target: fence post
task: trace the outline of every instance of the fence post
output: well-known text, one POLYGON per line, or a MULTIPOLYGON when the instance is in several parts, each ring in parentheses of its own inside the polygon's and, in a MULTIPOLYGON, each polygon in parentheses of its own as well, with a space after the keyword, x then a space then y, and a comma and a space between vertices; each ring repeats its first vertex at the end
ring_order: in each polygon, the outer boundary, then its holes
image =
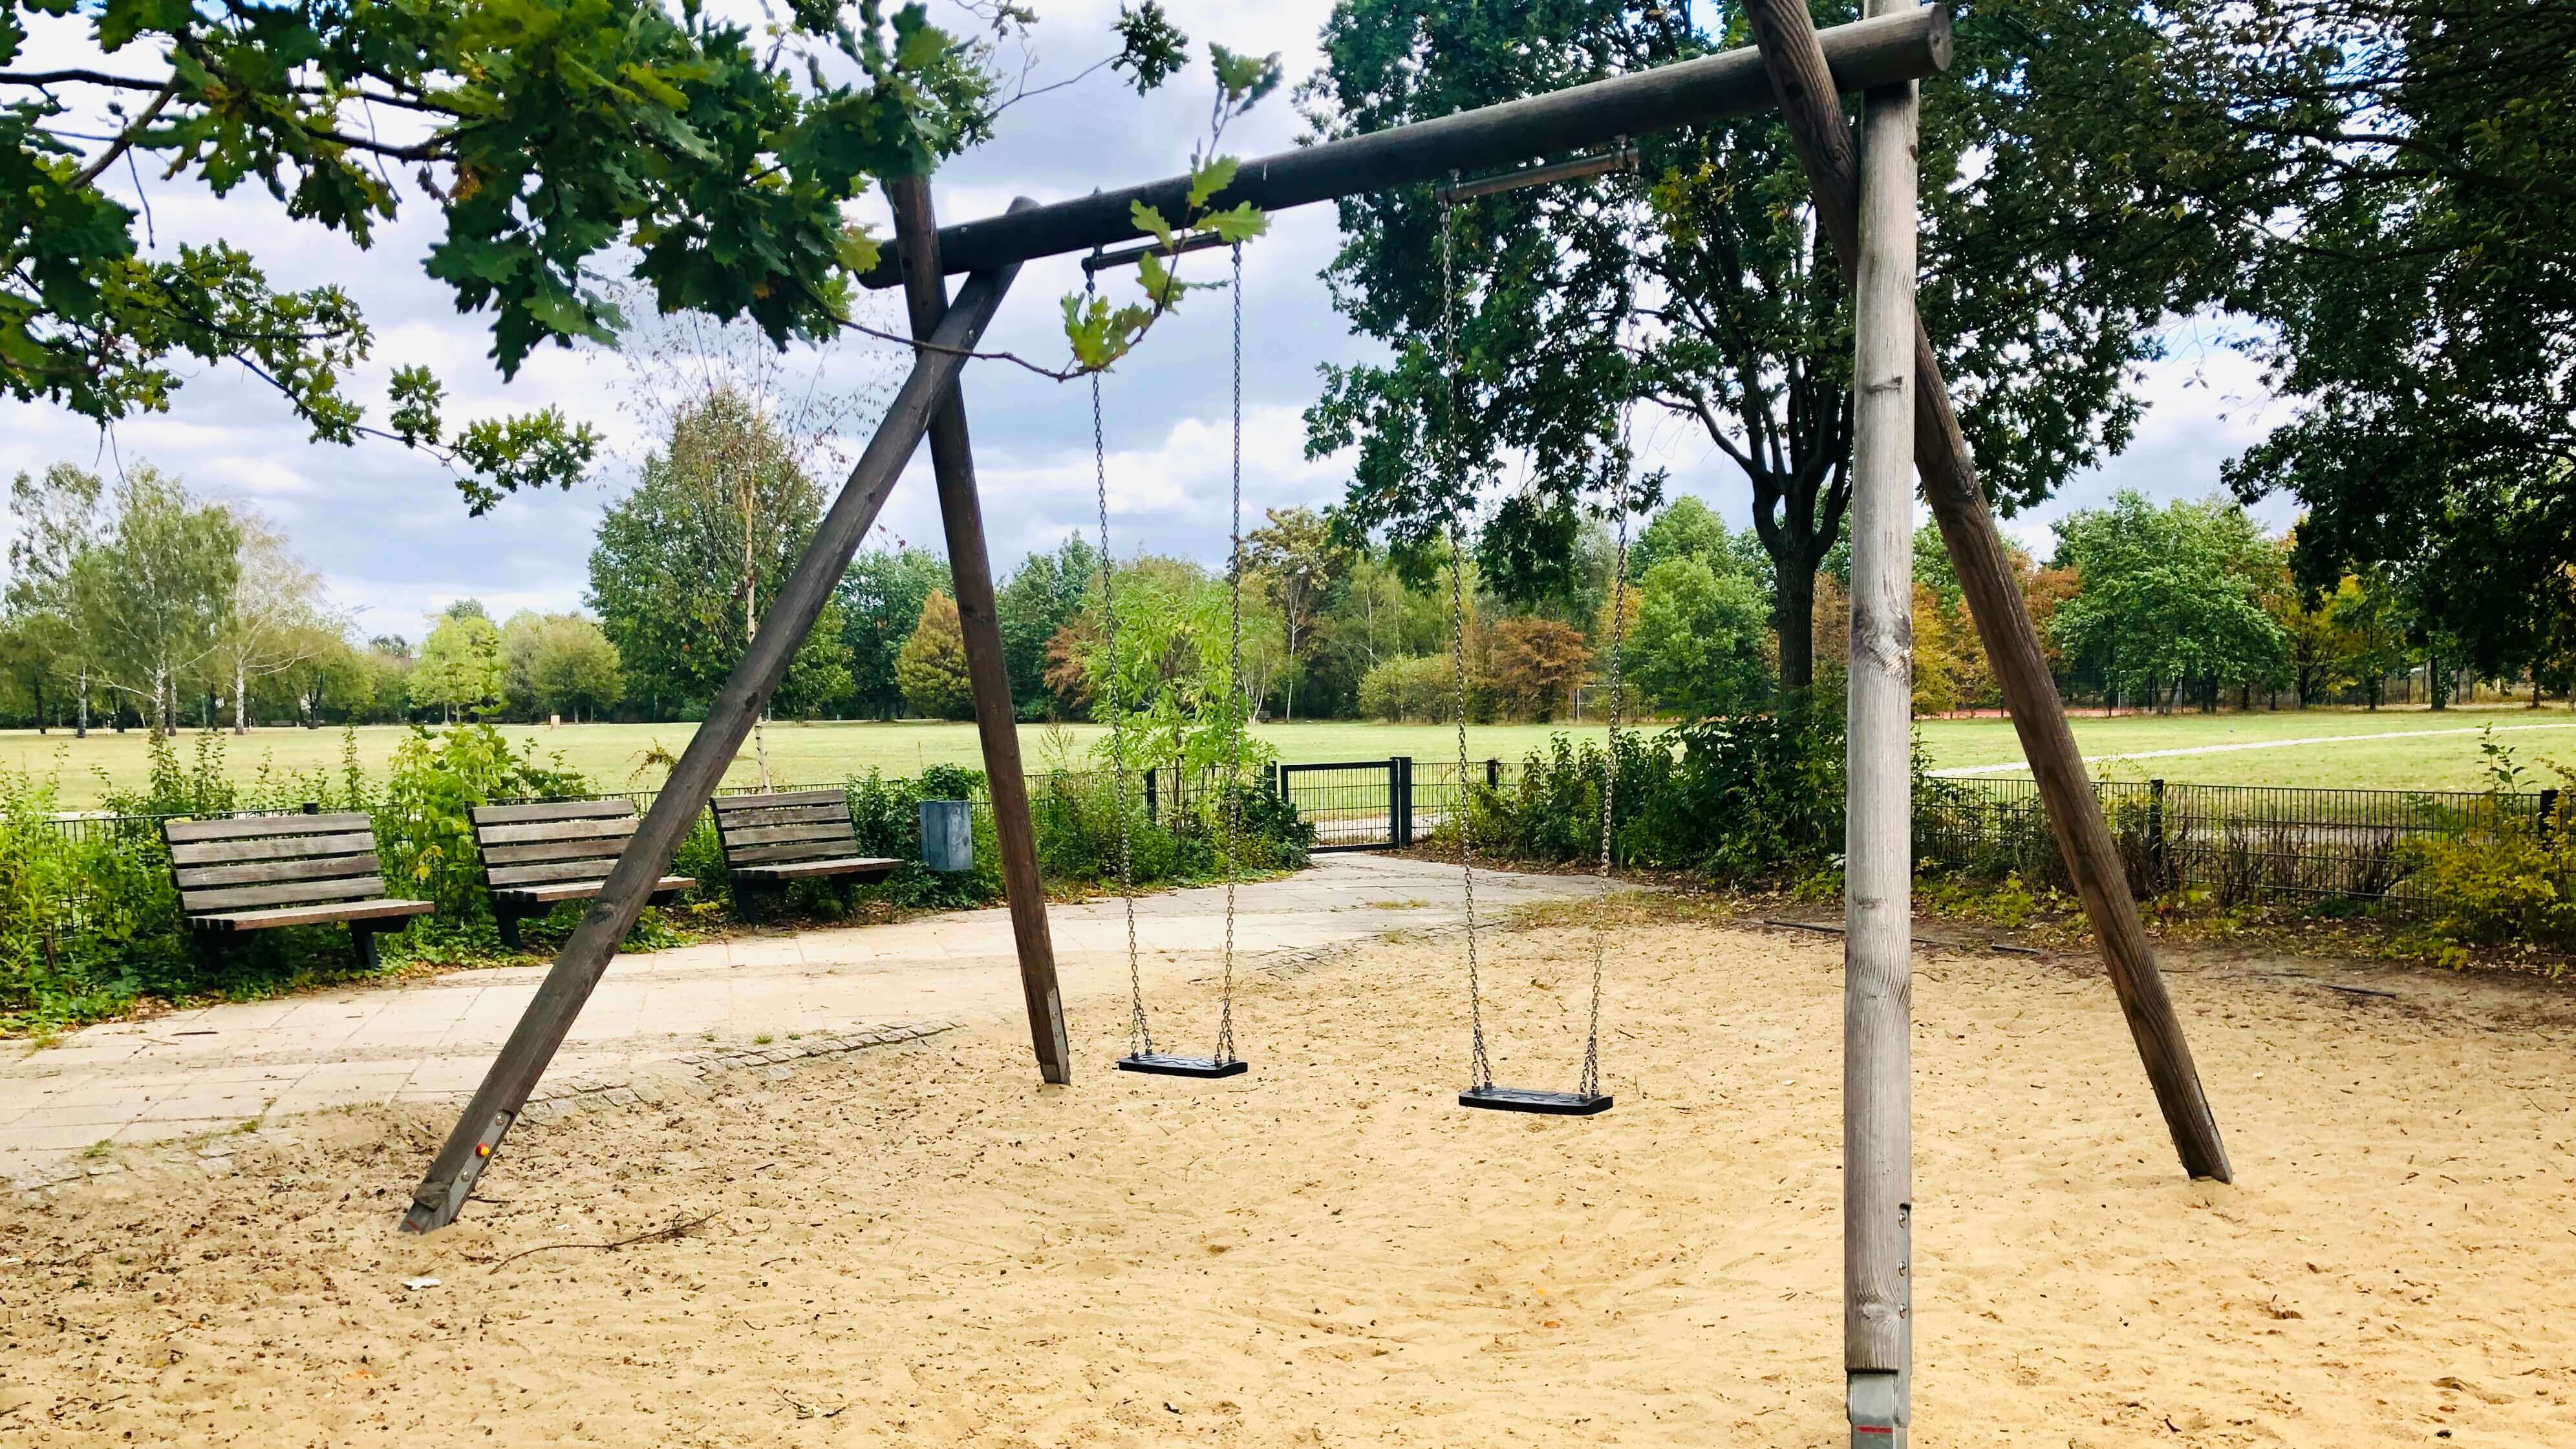
POLYGON ((1486 764, 1486 780, 1489 790, 1499 791, 1501 775, 1501 764, 1498 758, 1489 758, 1486 764))
POLYGON ((1390 844, 1397 848, 1410 847, 1413 835, 1411 757, 1397 756, 1389 759, 1389 800, 1390 844))
POLYGON ((1156 767, 1149 767, 1144 773, 1144 799, 1145 811, 1149 825, 1155 823, 1158 817, 1157 778, 1156 767))
POLYGON ((2148 851, 2151 888, 2159 892, 2167 888, 2166 874, 2168 857, 2164 815, 2166 783, 2161 777, 2149 780, 2148 829, 2148 851))
POLYGON ((2538 843, 2545 849, 2551 847, 2556 827, 2555 819, 2560 791, 2555 788, 2544 788, 2539 793, 2537 812, 2536 831, 2538 843))

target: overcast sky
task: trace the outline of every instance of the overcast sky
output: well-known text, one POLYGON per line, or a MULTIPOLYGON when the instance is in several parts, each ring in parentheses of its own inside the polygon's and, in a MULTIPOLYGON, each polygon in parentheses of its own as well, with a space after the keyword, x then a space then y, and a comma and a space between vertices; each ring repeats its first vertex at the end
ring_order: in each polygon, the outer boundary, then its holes
MULTIPOLYGON (((420 270, 438 213, 415 193, 370 252, 284 217, 251 187, 222 200, 174 183, 147 191, 157 252, 224 236, 252 250, 282 287, 337 282, 359 301, 377 335, 374 357, 352 389, 381 420, 384 377, 396 365, 426 361, 450 388, 450 421, 553 404, 609 436, 612 449, 592 480, 570 493, 513 498, 485 518, 469 519, 441 467, 394 444, 312 445, 274 393, 231 368, 196 372, 166 415, 134 419, 105 432, 52 406, 0 403, 0 470, 36 469, 63 458, 109 471, 148 459, 208 495, 246 502, 276 520, 367 632, 419 635, 421 616, 465 595, 493 609, 578 607, 599 512, 629 488, 648 433, 628 360, 611 351, 544 352, 505 385, 488 362, 488 319, 456 314, 449 291, 420 270)), ((935 182, 943 221, 990 214, 1021 194, 1046 202, 1181 171, 1206 119, 1205 41, 1282 55, 1291 84, 1316 68, 1315 36, 1330 0, 1170 0, 1168 9, 1194 40, 1194 69, 1142 101, 1106 73, 1011 108, 994 143, 950 165, 935 182)), ((1194 297, 1105 382, 1113 530, 1121 554, 1143 547, 1216 561, 1224 553, 1229 450, 1228 305, 1215 293, 1194 297)), ((1337 500, 1346 476, 1336 460, 1304 461, 1300 413, 1316 394, 1319 366, 1370 357, 1376 345, 1349 335, 1317 276, 1336 243, 1332 207, 1283 212, 1245 258, 1245 510, 1337 500)), ((2251 366, 2186 325, 2138 387, 2150 408, 2132 448, 2007 528, 2044 547, 2048 520, 2132 486, 2158 497, 2205 496, 2217 486, 2217 466, 2283 417, 2251 366)), ((967 392, 992 549, 999 567, 1094 524, 1088 394, 990 361, 970 370, 967 392)), ((1750 523, 1745 481, 1697 428, 1641 411, 1638 423, 1648 463, 1671 467, 1677 490, 1704 496, 1738 527, 1750 523)), ((1082 285, 1070 258, 1029 264, 986 344, 1046 360, 1064 353, 1053 299, 1082 285)), ((1041 7, 1035 84, 1065 77, 1111 52, 1115 0, 1060 0, 1041 7)), ((882 395, 899 361, 874 343, 789 359, 833 392, 882 395)), ((937 546, 939 530, 924 453, 892 498, 871 547, 896 539, 937 546)), ((1301 129, 1283 89, 1227 135, 1227 150, 1247 157, 1286 148, 1301 129)), ((40 27, 29 65, 72 63, 85 49, 72 33, 40 27)), ((1219 252, 1190 259, 1199 278, 1223 268, 1219 252)), ((890 295, 875 295, 879 324, 894 326, 890 295)), ((866 211, 886 231, 881 200, 866 211)))

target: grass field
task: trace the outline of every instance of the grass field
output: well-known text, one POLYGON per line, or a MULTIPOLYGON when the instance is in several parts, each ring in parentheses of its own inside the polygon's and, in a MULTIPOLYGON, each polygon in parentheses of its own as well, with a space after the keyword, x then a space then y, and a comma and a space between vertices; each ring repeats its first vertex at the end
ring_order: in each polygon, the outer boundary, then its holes
MULTIPOLYGON (((2481 783, 2478 728, 2491 723, 2524 763, 2544 775, 2546 758, 2576 759, 2576 718, 2563 708, 2506 707, 2459 709, 2323 710, 2074 719, 2076 737, 2100 777, 2250 784, 2413 789, 2474 788, 2481 783), (2172 750, 2210 751, 2191 755, 2151 755, 2172 750)), ((765 734, 772 781, 813 784, 875 769, 909 775, 928 763, 977 763, 975 732, 965 723, 774 723, 765 734)), ((98 804, 102 775, 120 785, 138 784, 147 766, 142 733, 96 732, 88 739, 0 731, 0 767, 58 775, 64 808, 98 804)), ((670 725, 505 726, 510 739, 535 741, 604 788, 649 788, 661 773, 641 763, 655 746, 677 754, 694 726, 670 725)), ((1426 762, 1451 757, 1455 739, 1445 726, 1328 722, 1263 725, 1258 733, 1292 763, 1409 755, 1426 762)), ((2016 766, 2021 753, 2008 720, 1927 718, 1917 726, 1935 769, 2016 766)), ((340 732, 271 728, 226 741, 231 769, 246 780, 266 761, 281 772, 337 767, 340 732)), ((1066 758, 1078 764, 1098 732, 1093 726, 1029 727, 1022 729, 1023 751, 1032 770, 1066 758)), ((1470 728, 1471 755, 1516 760, 1568 726, 1504 725, 1470 728)), ((405 731, 384 725, 357 730, 360 753, 379 772, 405 731)), ((733 784, 757 780, 748 751, 728 776, 733 784)))

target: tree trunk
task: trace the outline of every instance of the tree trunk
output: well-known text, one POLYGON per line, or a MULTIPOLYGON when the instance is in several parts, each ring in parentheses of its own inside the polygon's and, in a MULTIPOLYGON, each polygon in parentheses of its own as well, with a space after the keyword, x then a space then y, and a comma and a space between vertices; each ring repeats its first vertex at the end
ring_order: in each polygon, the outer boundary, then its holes
POLYGON ((89 703, 88 672, 85 664, 78 671, 76 688, 78 692, 76 712, 77 716, 76 738, 86 739, 89 732, 89 703))
POLYGON ((2427 662, 2426 675, 2429 708, 2434 711, 2443 711, 2448 708, 2450 691, 2445 685, 2449 682, 2440 673, 2438 655, 2430 655, 2427 662))
POLYGON ((244 665, 237 660, 234 676, 235 687, 234 734, 239 737, 248 733, 246 713, 246 673, 244 665))
POLYGON ((1785 692, 1805 691, 1814 684, 1814 574, 1812 568, 1785 563, 1777 568, 1776 627, 1780 645, 1781 684, 1785 692))

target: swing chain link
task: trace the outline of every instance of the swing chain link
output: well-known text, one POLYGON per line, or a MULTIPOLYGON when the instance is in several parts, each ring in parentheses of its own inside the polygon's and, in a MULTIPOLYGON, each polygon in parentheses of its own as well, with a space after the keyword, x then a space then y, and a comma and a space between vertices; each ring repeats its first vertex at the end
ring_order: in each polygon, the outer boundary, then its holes
MULTIPOLYGON (((1129 1032, 1131 1055, 1151 1055, 1152 1044, 1142 988, 1133 875, 1133 857, 1128 798, 1129 778, 1121 720, 1116 614, 1112 587, 1113 567, 1106 482, 1101 373, 1095 369, 1089 376, 1095 448, 1095 476, 1100 542, 1101 604, 1108 664, 1105 693, 1110 725, 1114 808, 1117 816, 1119 885, 1123 905, 1131 994, 1129 1032)), ((1086 270, 1086 299, 1097 296, 1097 272, 1086 270)))
POLYGON ((1615 503, 1618 513, 1617 541, 1611 602, 1608 730, 1602 776, 1598 870, 1599 887, 1592 929, 1592 975, 1586 1045, 1578 1086, 1579 1095, 1591 1097, 1599 1092, 1599 1035, 1609 927, 1606 906, 1613 889, 1614 801, 1624 689, 1624 601, 1629 559, 1632 478, 1629 454, 1634 388, 1621 404, 1613 466, 1618 469, 1615 503))
MULTIPOLYGON (((1440 202, 1440 242, 1442 277, 1442 397, 1436 463, 1453 482, 1462 481, 1465 472, 1455 419, 1458 388, 1455 303, 1454 230, 1455 204, 1444 196, 1440 202)), ((1458 812, 1466 961, 1470 991, 1472 1087, 1485 1090, 1493 1086, 1488 1046, 1483 1028, 1474 875, 1475 860, 1472 809, 1462 808, 1458 812)), ((1451 552, 1452 640, 1458 780, 1462 805, 1468 788, 1469 756, 1467 728, 1468 694, 1463 576, 1464 550, 1459 507, 1453 499, 1446 531, 1451 552)))
POLYGON ((1220 1065, 1235 1060, 1233 1017, 1237 891, 1236 860, 1240 843, 1242 758, 1248 715, 1241 686, 1243 558, 1242 505, 1242 420, 1243 360, 1242 243, 1232 245, 1233 288, 1233 435, 1229 647, 1226 687, 1230 749, 1220 832, 1220 865, 1225 881, 1225 917, 1219 1030, 1213 1056, 1220 1065))

